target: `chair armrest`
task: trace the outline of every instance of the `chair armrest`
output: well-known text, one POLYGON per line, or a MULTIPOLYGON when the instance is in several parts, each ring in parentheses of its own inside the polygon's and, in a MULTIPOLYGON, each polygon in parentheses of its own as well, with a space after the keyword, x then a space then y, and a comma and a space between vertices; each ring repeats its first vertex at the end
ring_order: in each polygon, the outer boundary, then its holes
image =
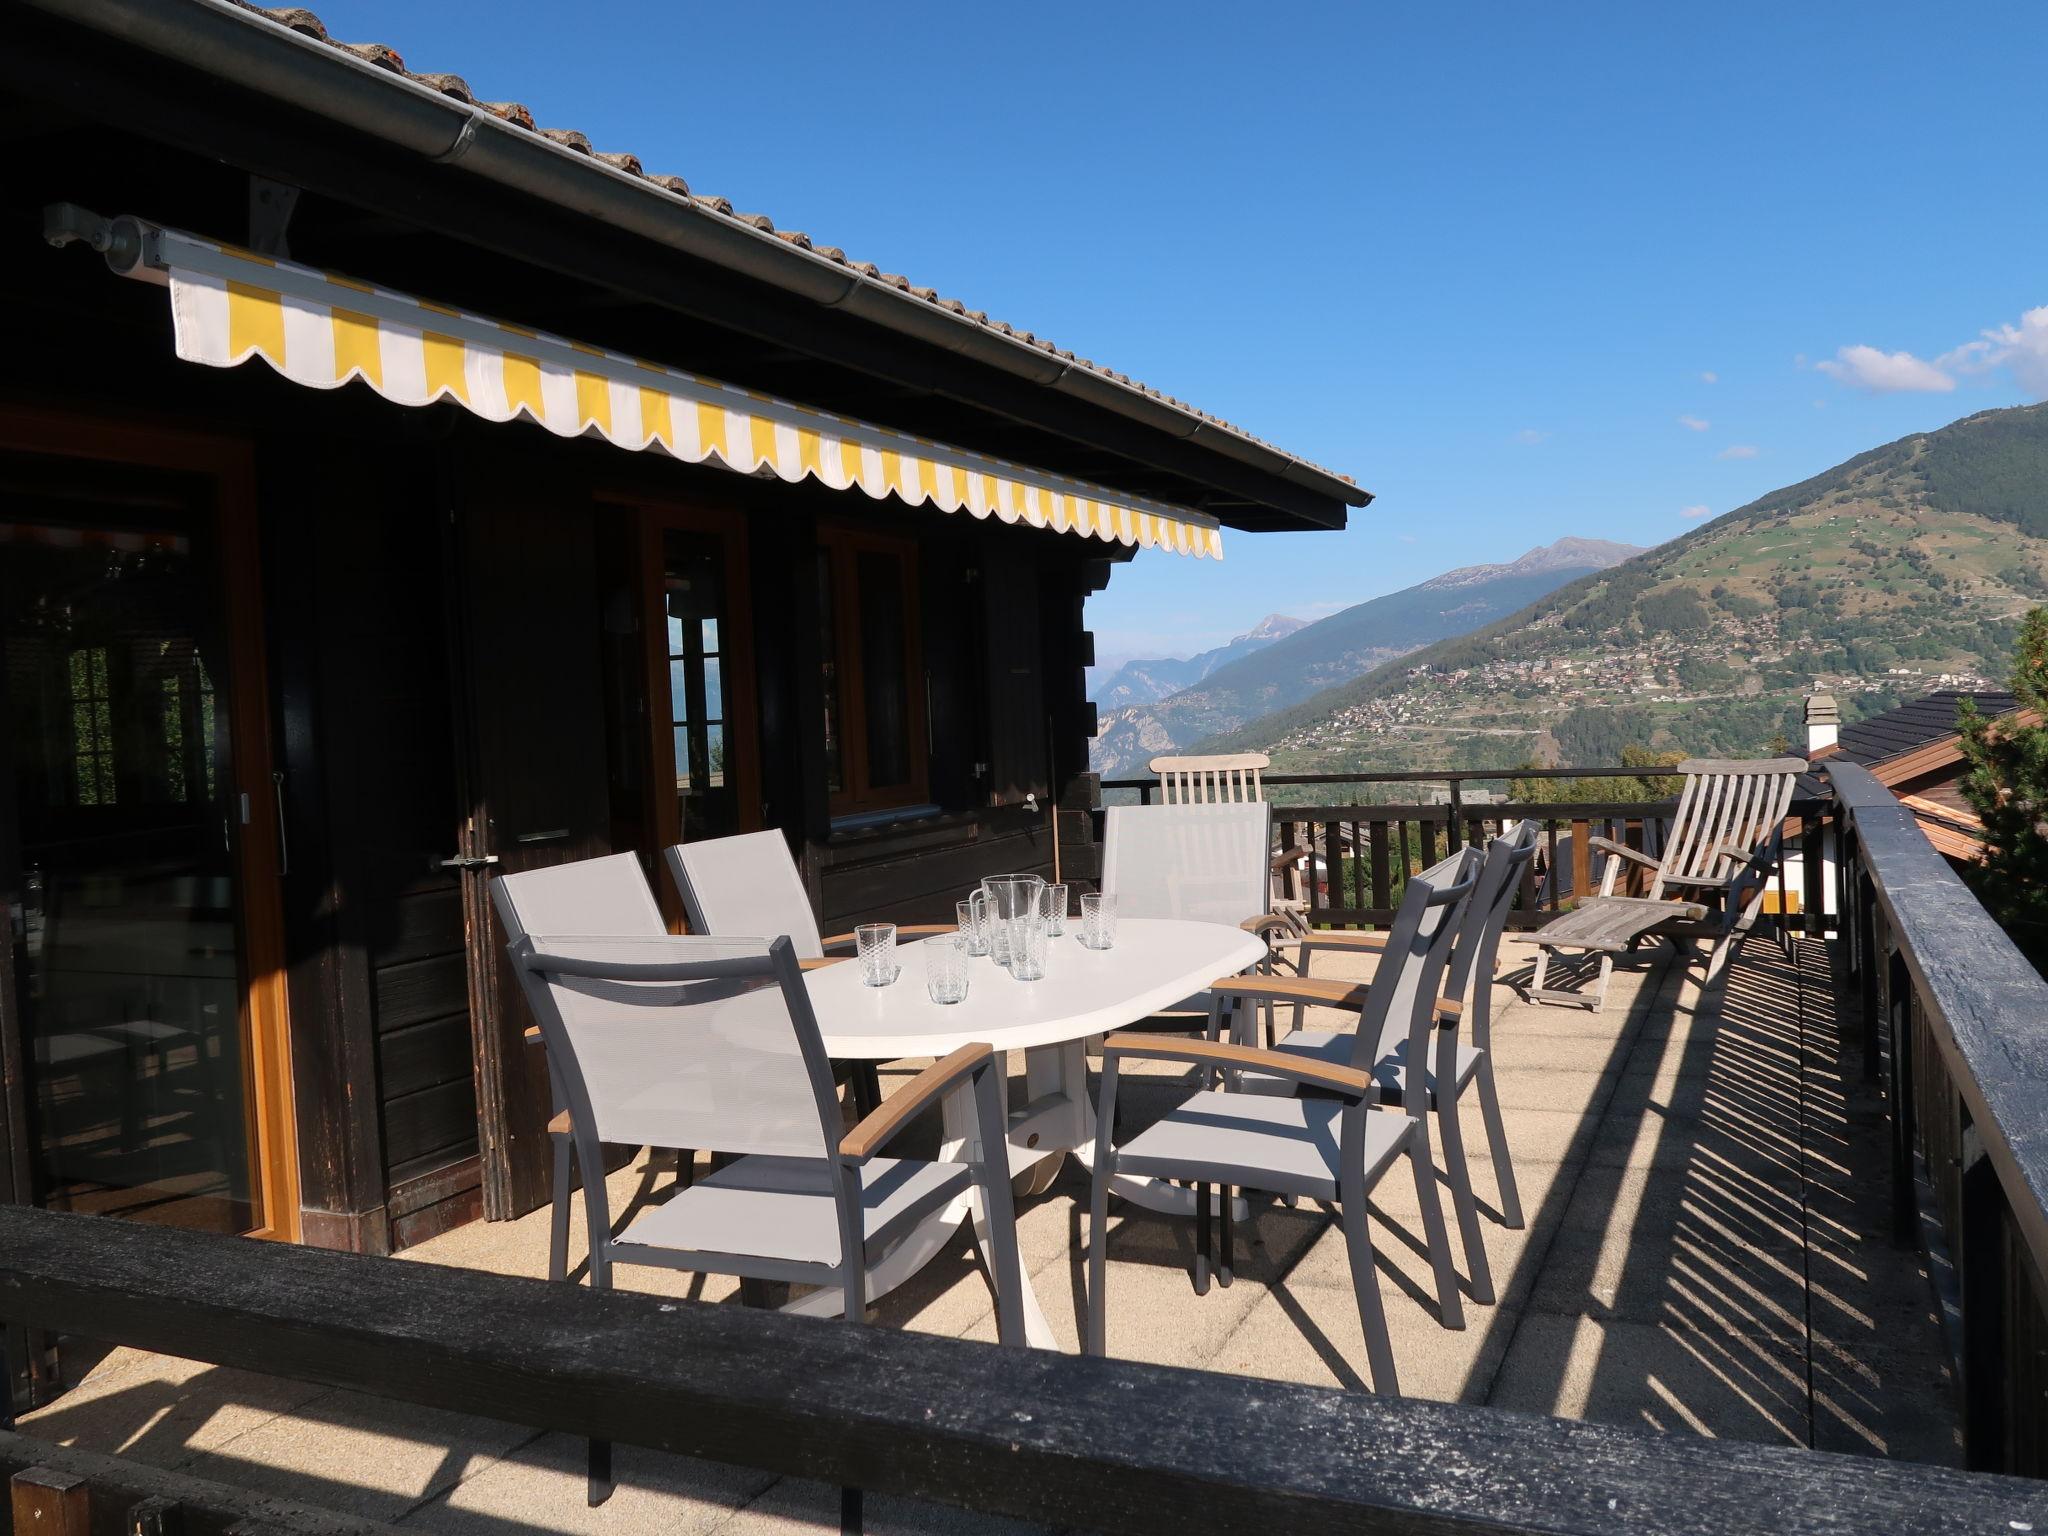
POLYGON ((1729 886, 1735 877, 1731 875, 1686 875, 1673 872, 1666 874, 1664 882, 1667 886, 1678 885, 1718 888, 1729 886))
POLYGON ((1298 943, 1310 950, 1359 950, 1371 952, 1384 952, 1389 936, 1384 933, 1369 933, 1345 930, 1314 931, 1301 937, 1298 943))
POLYGON ((1234 975, 1211 981, 1207 990, 1223 995, 1259 1001, 1309 1004, 1336 1007, 1362 1007, 1368 995, 1369 983, 1333 979, 1248 975, 1234 975))
MULTIPOLYGON (((897 935, 899 940, 911 937, 925 937, 958 931, 954 923, 940 924, 897 924, 897 935)), ((857 943, 856 934, 849 932, 825 938, 821 941, 824 948, 852 947, 857 943)))
POLYGON ((800 958, 797 963, 800 971, 809 972, 845 963, 851 956, 824 956, 815 958, 800 958))
POLYGON ((1246 919, 1238 925, 1246 932, 1269 937, 1276 933, 1292 933, 1293 929, 1286 919, 1279 914, 1269 912, 1254 918, 1246 919))
MULTIPOLYGON (((1216 979, 1207 990, 1254 1001, 1296 1002, 1335 1007, 1362 1007, 1369 994, 1371 983, 1331 979, 1241 975, 1216 979)), ((1440 996, 1437 1002, 1437 1022, 1452 1023, 1463 1016, 1463 1003, 1440 996)))
POLYGON ((1307 845, 1298 844, 1278 850, 1274 853, 1269 864, 1269 871, 1276 873, 1292 866, 1302 859, 1313 855, 1313 850, 1307 845))
POLYGON ((545 1042, 543 1033, 538 1025, 528 1025, 523 1032, 524 1043, 530 1047, 544 1047, 545 1042))
POLYGON ((1121 1033, 1109 1036, 1102 1045, 1105 1062, 1126 1056, 1179 1061, 1231 1070, 1249 1070, 1329 1090, 1357 1102, 1374 1094, 1373 1078, 1360 1070, 1300 1055, 1220 1042, 1185 1040, 1143 1034, 1121 1033))
POLYGON ((926 1107, 962 1079, 993 1058, 992 1046, 977 1041, 962 1047, 925 1069, 842 1136, 838 1155, 858 1164, 869 1160, 926 1107))
POLYGON ((1660 867, 1661 861, 1623 843, 1598 835, 1593 835, 1588 838, 1589 846, 1610 854, 1628 859, 1644 867, 1654 870, 1660 867))

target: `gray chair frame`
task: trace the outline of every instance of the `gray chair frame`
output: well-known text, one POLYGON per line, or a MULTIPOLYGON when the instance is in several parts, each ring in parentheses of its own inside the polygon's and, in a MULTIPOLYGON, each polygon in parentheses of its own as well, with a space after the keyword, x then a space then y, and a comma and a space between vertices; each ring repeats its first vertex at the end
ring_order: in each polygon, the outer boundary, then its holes
MULTIPOLYGON (((1466 1092, 1475 1092, 1494 1166, 1503 1226, 1519 1230, 1525 1223, 1500 1106, 1491 1048, 1491 1002, 1500 941, 1522 877, 1537 852, 1538 825, 1526 818, 1511 835, 1492 840, 1484 852, 1464 850, 1465 866, 1476 870, 1473 893, 1458 920, 1447 974, 1428 1039, 1419 1043, 1412 1022, 1407 1038, 1393 1050, 1383 1050, 1386 1003, 1375 1009, 1372 993, 1386 991, 1377 977, 1367 985, 1356 1034, 1299 1032, 1278 1043, 1277 1051, 1345 1062, 1374 1078, 1377 1102, 1432 1113, 1442 1142, 1444 1174, 1450 1184, 1475 1302, 1489 1305, 1497 1299, 1483 1237, 1461 1110, 1466 1092), (1413 1094, 1409 1063, 1426 1061, 1421 1094, 1413 1094)), ((1354 934, 1352 948, 1401 953, 1393 935, 1354 934)), ((1253 985, 1239 990, 1257 1000, 1253 985)))
MULTIPOLYGON (((565 1101, 577 1157, 586 1172, 583 1187, 590 1240, 589 1280, 593 1289, 611 1289, 613 1264, 633 1264, 838 1288, 845 1318, 866 1322, 869 1271, 880 1250, 959 1197, 971 1185, 984 1201, 991 1249, 984 1257, 996 1296, 999 1342, 1024 1344, 1022 1288, 1006 1154, 1003 1061, 986 1045, 968 1046, 922 1072, 883 1108, 843 1135, 831 1068, 789 936, 758 942, 758 950, 734 954, 741 941, 703 937, 632 938, 651 955, 645 960, 576 953, 577 939, 554 941, 519 931, 507 952, 546 1040, 552 1074, 565 1101), (815 1103, 825 1157, 816 1160, 833 1193, 840 1257, 830 1263, 630 1242, 614 1236, 592 1095, 552 984, 564 980, 626 984, 610 1000, 676 1013, 678 1029, 688 1028, 689 988, 711 987, 720 998, 750 983, 778 988, 815 1103), (963 1082, 971 1092, 984 1146, 996 1149, 996 1157, 963 1161, 961 1179, 938 1182, 923 1196, 908 1202, 873 1238, 867 1233, 862 1170, 896 1135, 963 1082)), ((601 1503, 610 1491, 610 1445, 591 1443, 591 1503, 601 1503)), ((493 886, 509 931, 519 929, 502 876, 493 886)), ((736 1184, 753 1159, 743 1155, 716 1177, 736 1184)), ((858 1525, 858 1491, 849 1490, 842 1517, 858 1525)), ((618 949, 617 942, 584 937, 584 947, 618 949)), ((762 1189, 764 1206, 777 1197, 762 1189)))
MULTIPOLYGON (((1098 1355, 1105 1351, 1107 1204, 1110 1182, 1121 1172, 1195 1181, 1197 1222, 1196 1291, 1206 1292, 1212 1212, 1221 1216, 1222 1238, 1218 1280, 1229 1284, 1234 1191, 1249 1188, 1288 1198, 1329 1199, 1334 1183, 1374 1390, 1395 1395, 1398 1381, 1379 1291, 1369 1225, 1368 1195, 1394 1163, 1405 1155, 1414 1176, 1443 1325, 1462 1329, 1464 1317, 1420 1102, 1395 1110, 1377 1107, 1378 1088, 1371 1075, 1352 1066, 1216 1040, 1177 1042, 1121 1033, 1105 1042, 1090 1213, 1088 1350, 1098 1355), (1135 1057, 1193 1062, 1225 1088, 1205 1088, 1164 1118, 1167 1122, 1204 1104, 1212 1113, 1233 1099, 1273 1099, 1242 1087, 1251 1078, 1340 1098, 1340 1133, 1328 1179, 1306 1179, 1258 1159, 1164 1161, 1143 1147, 1152 1127, 1119 1144, 1113 1138, 1120 1062, 1135 1057)), ((1418 1055, 1436 1018, 1439 991, 1461 919, 1478 881, 1471 859, 1460 859, 1455 870, 1411 876, 1388 943, 1412 968, 1410 1038, 1418 1055)), ((1304 1126, 1234 1132, 1253 1143, 1267 1141, 1277 1164, 1285 1151, 1299 1149, 1310 1103, 1299 1098, 1304 1126)), ((1215 982, 1216 992, 1251 994, 1259 980, 1231 977, 1215 982)), ((1212 1013, 1212 1036, 1221 1022, 1221 997, 1212 1013)), ((1382 1017, 1397 989, 1382 989, 1382 1017)))

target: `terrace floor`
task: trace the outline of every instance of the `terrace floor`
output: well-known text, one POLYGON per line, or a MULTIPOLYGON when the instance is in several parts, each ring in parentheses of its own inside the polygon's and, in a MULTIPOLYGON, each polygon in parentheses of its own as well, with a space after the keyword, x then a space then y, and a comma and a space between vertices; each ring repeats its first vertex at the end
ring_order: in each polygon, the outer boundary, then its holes
MULTIPOLYGON (((1687 1433, 1949 1462, 1960 1457, 1949 1373, 1925 1267, 1888 1243, 1883 1122, 1842 1035, 1823 947, 1806 942, 1793 960, 1759 940, 1738 959, 1719 1019, 1699 1015, 1695 972, 1650 956, 1617 972, 1605 1015, 1524 1004, 1502 986, 1495 1023, 1498 1070, 1528 1223, 1520 1232, 1486 1224, 1500 1304, 1468 1307, 1464 1332, 1438 1326, 1410 1181, 1388 1178, 1374 1212, 1382 1285, 1404 1391, 1412 1395, 1687 1433)), ((119 1349, 59 1400, 22 1421, 21 1431, 344 1512, 445 1536, 524 1536, 528 1532, 778 1532, 836 1528, 836 1496, 819 1485, 621 1447, 616 1496, 598 1511, 584 1507, 581 1443, 527 1429, 119 1349)), ((1240 1231, 1237 1284, 1197 1299, 1191 1288, 1192 1223, 1112 1209, 1108 1342, 1115 1355, 1222 1372, 1359 1388, 1364 1354, 1341 1238, 1326 1212, 1267 1204, 1240 1231)), ((1019 1203, 1021 1254, 1053 1327, 1073 1349, 1081 1311, 1083 1175, 1071 1162, 1049 1194, 1019 1203)), ((992 1340, 993 1306, 967 1238, 876 1309, 882 1324, 992 1340)), ((547 1246, 544 1210, 516 1223, 470 1225, 410 1251, 405 1259, 540 1276, 547 1246)), ((1022 1529, 955 1510, 870 1498, 871 1532, 1022 1529)), ((621 1283, 726 1300, 731 1283, 627 1269, 621 1283)), ((671 1176, 643 1160, 615 1176, 615 1209, 664 1192, 671 1176)), ((1130 1094, 1133 1119, 1173 1102, 1177 1079, 1163 1072, 1130 1094)), ((1492 1169, 1482 1162, 1478 1189, 1491 1209, 1492 1169)), ((1342 957, 1324 958, 1318 973, 1343 974, 1342 957)))

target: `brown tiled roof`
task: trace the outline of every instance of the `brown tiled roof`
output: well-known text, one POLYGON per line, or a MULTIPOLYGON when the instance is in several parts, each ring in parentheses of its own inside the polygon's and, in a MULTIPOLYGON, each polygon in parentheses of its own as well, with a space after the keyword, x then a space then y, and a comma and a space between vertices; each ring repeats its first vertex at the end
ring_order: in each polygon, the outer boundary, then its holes
MULTIPOLYGON (((1106 366, 1078 356, 1048 340, 914 283, 901 275, 883 272, 871 263, 852 261, 838 247, 820 244, 801 231, 778 229, 766 215, 736 211, 727 199, 693 192, 680 176, 648 174, 633 154, 596 152, 587 137, 577 130, 538 127, 530 111, 519 102, 480 102, 459 74, 409 71, 398 51, 382 43, 347 43, 331 37, 317 14, 303 7, 263 7, 250 0, 236 0, 245 9, 290 30, 333 47, 459 101, 483 109, 499 119, 657 185, 710 213, 766 232, 952 313, 1144 394, 1277 453, 1287 452, 1239 427, 1106 366)), ((1303 467, 1353 485, 1353 477, 1301 461, 1303 467)))

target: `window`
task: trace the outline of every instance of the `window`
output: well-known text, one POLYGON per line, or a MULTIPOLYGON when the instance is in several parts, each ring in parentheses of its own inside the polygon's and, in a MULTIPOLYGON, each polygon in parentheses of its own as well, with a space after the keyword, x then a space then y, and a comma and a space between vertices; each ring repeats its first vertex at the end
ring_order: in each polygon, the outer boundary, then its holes
POLYGON ((116 802, 117 792, 113 752, 112 711, 107 648, 99 646, 72 650, 69 663, 74 805, 83 806, 110 806, 116 802))
POLYGON ((725 683, 726 637, 729 633, 724 610, 725 555, 721 539, 713 535, 670 528, 663 538, 663 605, 670 725, 682 840, 726 835, 739 830, 738 804, 728 766, 728 704, 725 683))
POLYGON ((926 799, 928 749, 924 674, 919 633, 916 550, 913 542, 863 530, 820 528, 818 558, 820 645, 826 764, 831 810, 837 816, 915 805, 926 799))

